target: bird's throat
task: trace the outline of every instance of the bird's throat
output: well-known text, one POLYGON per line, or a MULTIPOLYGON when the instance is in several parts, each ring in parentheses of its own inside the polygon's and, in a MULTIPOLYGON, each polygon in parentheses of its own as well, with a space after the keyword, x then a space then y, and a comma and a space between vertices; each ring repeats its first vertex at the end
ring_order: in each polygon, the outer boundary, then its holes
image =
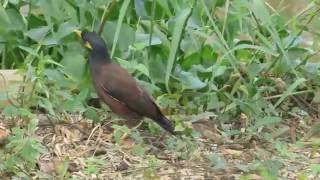
POLYGON ((94 49, 90 52, 89 57, 90 64, 95 65, 99 65, 109 63, 111 62, 108 52, 105 50, 94 50, 94 49))

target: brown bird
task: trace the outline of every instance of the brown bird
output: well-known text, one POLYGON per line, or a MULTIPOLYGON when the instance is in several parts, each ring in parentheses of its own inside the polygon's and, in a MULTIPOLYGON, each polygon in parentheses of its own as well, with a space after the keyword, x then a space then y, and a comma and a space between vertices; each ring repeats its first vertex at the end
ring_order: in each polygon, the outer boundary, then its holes
POLYGON ((117 64, 112 62, 105 43, 103 39, 95 32, 78 31, 74 31, 83 39, 85 45, 89 50, 89 65, 94 86, 98 95, 110 108, 113 112, 129 120, 139 119, 143 117, 147 117, 153 120, 163 128, 172 134, 175 134, 173 125, 171 123, 162 113, 150 96, 140 87, 134 79, 127 71, 117 64))

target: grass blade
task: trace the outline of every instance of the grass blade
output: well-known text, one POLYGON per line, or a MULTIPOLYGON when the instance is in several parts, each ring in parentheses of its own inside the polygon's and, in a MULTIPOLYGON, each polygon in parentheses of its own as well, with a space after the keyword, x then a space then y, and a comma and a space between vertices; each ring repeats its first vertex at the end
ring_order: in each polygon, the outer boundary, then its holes
POLYGON ((115 36, 113 41, 113 45, 111 53, 111 58, 113 57, 115 50, 119 37, 122 24, 124 18, 128 8, 130 1, 131 0, 124 0, 124 1, 121 7, 119 16, 116 29, 115 36))
POLYGON ((172 71, 176 56, 181 40, 183 32, 187 23, 187 21, 190 16, 192 12, 193 7, 189 8, 187 8, 182 11, 179 15, 176 20, 175 26, 173 32, 173 37, 171 42, 170 49, 169 57, 166 70, 165 81, 167 91, 170 93, 169 82, 170 76, 172 71))

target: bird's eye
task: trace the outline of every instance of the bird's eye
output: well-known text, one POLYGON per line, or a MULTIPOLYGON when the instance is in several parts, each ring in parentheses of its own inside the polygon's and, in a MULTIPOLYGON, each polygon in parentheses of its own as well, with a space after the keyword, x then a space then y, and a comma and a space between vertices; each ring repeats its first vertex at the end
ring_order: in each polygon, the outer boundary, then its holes
POLYGON ((85 47, 90 48, 88 49, 92 49, 92 48, 91 44, 87 41, 85 43, 85 47))

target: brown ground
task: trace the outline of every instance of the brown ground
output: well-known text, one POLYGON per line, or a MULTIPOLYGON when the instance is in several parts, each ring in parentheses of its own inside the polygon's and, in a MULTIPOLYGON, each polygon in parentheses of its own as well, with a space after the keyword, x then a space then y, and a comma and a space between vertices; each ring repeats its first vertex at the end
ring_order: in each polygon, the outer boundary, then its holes
MULTIPOLYGON (((141 155, 133 155, 136 141, 129 137, 122 140, 117 145, 114 141, 113 134, 109 123, 93 126, 86 121, 78 118, 73 118, 74 124, 41 125, 37 131, 37 135, 39 139, 48 150, 45 154, 41 155, 38 160, 38 164, 40 171, 58 178, 62 173, 66 176, 70 175, 76 179, 240 179, 240 177, 245 175, 249 179, 264 179, 259 170, 251 170, 254 166, 254 162, 281 161, 283 164, 281 168, 280 177, 287 179, 297 179, 298 177, 307 177, 307 179, 316 179, 320 178, 310 175, 310 164, 320 164, 320 155, 318 149, 312 148, 311 143, 305 141, 301 142, 305 146, 299 148, 288 143, 288 148, 281 153, 275 151, 271 144, 264 142, 260 142, 251 137, 250 140, 240 137, 231 140, 222 136, 214 126, 210 126, 207 120, 198 121, 192 127, 202 132, 202 137, 196 139, 193 143, 194 150, 188 155, 183 158, 188 147, 178 153, 165 147, 165 140, 169 138, 175 138, 167 134, 162 136, 158 136, 142 133, 140 134, 144 139, 143 146, 146 152, 141 155), (89 172, 91 167, 96 167, 98 174, 90 174, 89 172), (208 157, 214 155, 218 158, 211 162, 208 157), (97 164, 101 161, 100 165, 93 166, 89 163, 97 164), (216 162, 212 167, 212 162, 216 162)), ((5 137, 5 132, 3 126, 0 130, 0 136, 5 137)), ((286 136, 291 133, 289 127, 287 132, 281 135, 286 136)), ((41 178, 38 173, 34 173, 36 178, 41 178)))

